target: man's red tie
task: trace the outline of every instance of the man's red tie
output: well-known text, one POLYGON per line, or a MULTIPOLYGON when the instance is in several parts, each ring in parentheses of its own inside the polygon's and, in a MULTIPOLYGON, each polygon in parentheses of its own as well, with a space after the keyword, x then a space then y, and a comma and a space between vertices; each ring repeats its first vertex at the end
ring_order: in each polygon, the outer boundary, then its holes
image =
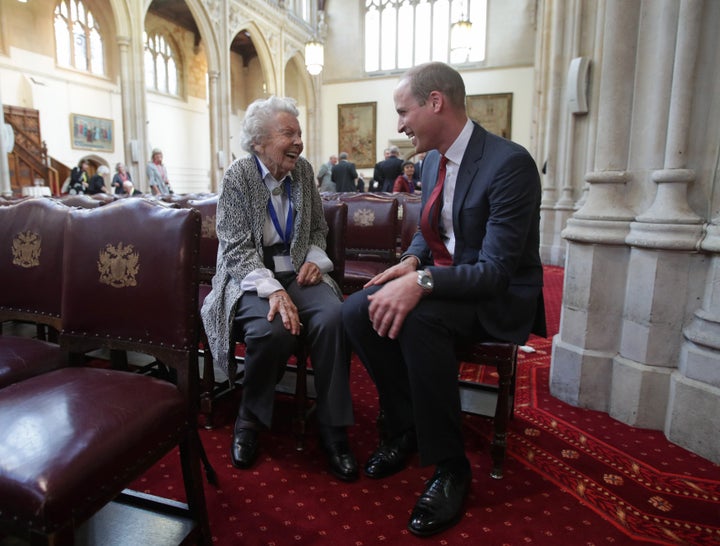
POLYGON ((442 195, 446 174, 447 157, 441 155, 440 165, 436 184, 422 212, 420 225, 423 236, 429 247, 432 252, 435 266, 447 266, 452 265, 453 261, 452 257, 448 251, 440 235, 439 222, 442 205, 442 195))

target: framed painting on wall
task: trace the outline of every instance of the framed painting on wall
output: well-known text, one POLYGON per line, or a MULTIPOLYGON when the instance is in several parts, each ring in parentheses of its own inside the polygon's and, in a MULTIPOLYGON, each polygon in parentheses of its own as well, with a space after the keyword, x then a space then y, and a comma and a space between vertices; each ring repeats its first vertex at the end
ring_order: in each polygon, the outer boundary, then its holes
POLYGON ((495 94, 473 95, 467 96, 467 112, 469 117, 473 120, 481 124, 488 131, 507 139, 511 139, 512 107, 512 93, 502 93, 500 94, 495 94))
POLYGON ((376 162, 376 102, 366 102, 368 103, 338 104, 338 152, 348 152, 350 162, 354 162, 357 168, 369 168, 374 166, 376 162))
POLYGON ((114 152, 114 124, 113 120, 77 114, 70 114, 71 144, 73 148, 97 151, 102 152, 114 152))

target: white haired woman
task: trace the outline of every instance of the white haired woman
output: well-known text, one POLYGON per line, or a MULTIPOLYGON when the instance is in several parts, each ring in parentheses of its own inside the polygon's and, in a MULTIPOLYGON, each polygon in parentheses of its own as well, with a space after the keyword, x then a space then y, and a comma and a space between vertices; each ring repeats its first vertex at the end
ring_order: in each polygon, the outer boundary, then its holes
POLYGON ((86 192, 87 194, 91 195, 103 193, 109 193, 105 184, 105 176, 109 174, 109 168, 104 165, 100 165, 97 169, 96 173, 90 178, 86 192))
POLYGON ((115 195, 129 196, 134 194, 134 187, 131 176, 126 167, 121 161, 116 164, 116 172, 112 180, 111 185, 114 189, 115 195))
POLYGON ((325 252, 327 227, 311 164, 301 154, 304 147, 294 99, 273 97, 255 101, 249 106, 242 126, 241 145, 250 155, 233 162, 225 174, 218 203, 216 232, 219 240, 217 270, 211 291, 204 301, 202 315, 212 354, 220 366, 227 369, 230 334, 233 326, 241 328, 246 346, 242 399, 235 424, 231 449, 232 463, 239 468, 250 468, 257 458, 259 432, 271 426, 276 385, 303 329, 309 344, 317 396, 317 416, 322 444, 327 452, 330 472, 341 480, 352 481, 358 478, 357 463, 348 443, 346 428, 354 423, 349 382, 350 353, 344 336, 341 319, 342 294, 328 273, 334 267, 325 252))

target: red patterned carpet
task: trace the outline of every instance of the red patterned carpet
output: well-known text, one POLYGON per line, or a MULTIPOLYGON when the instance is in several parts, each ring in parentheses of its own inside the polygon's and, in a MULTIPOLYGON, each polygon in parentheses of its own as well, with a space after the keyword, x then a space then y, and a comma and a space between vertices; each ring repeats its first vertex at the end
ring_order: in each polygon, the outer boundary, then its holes
MULTIPOLYGON (((606 414, 575 408, 554 399, 548 392, 551 340, 534 338, 529 343, 537 352, 520 354, 514 418, 511 423, 504 480, 490 479, 489 440, 491 436, 491 419, 469 414, 465 416, 466 447, 475 475, 463 520, 451 530, 429 539, 418 539, 405 530, 409 513, 433 469, 419 467, 416 457, 402 473, 378 482, 364 477, 351 485, 336 480, 325 470, 325 459, 310 431, 305 452, 296 452, 291 432, 292 398, 279 394, 273 431, 262 437, 260 460, 252 470, 235 470, 229 462, 229 444, 238 395, 220 403, 216 429, 200 434, 219 479, 219 488, 205 486, 214 544, 223 545, 353 545, 398 544, 477 545, 531 545, 720 544, 720 467, 668 442, 661 432, 634 429, 611 419, 606 414)), ((351 429, 351 441, 361 464, 376 446, 377 395, 362 366, 354 359, 352 385, 357 424, 351 429)), ((183 500, 182 485, 177 457, 172 454, 136 484, 138 489, 183 500)), ((552 335, 558 330, 563 271, 549 266, 546 270, 547 318, 552 335)), ((492 375, 467 368, 462 375, 492 375)))

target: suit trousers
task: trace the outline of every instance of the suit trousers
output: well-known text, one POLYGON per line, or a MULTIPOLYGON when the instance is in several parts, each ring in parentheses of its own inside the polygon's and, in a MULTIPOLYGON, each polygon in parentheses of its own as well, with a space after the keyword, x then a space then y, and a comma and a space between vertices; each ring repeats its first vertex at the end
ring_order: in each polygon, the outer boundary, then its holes
POLYGON ((377 291, 379 286, 352 293, 343 304, 343 323, 352 346, 363 363, 376 386, 388 433, 392 438, 412 428, 416 431, 421 465, 437 464, 448 459, 465 456, 458 379, 459 365, 454 351, 457 338, 474 338, 483 334, 476 316, 477 303, 457 300, 436 300, 424 297, 408 315, 396 340, 376 334, 369 319, 367 296, 377 291))
MULTIPOLYGON (((317 401, 316 413, 319 424, 334 427, 345 427, 353 424, 353 415, 349 376, 350 353, 341 322, 341 311, 342 303, 329 285, 323 282, 313 286, 299 286, 293 276, 292 280, 283 283, 291 299, 298 309, 300 320, 304 324, 302 338, 309 344, 317 401)), ((240 415, 247 409, 267 428, 271 426, 276 384, 282 376, 287 362, 300 339, 289 332, 283 325, 280 313, 276 314, 272 321, 268 321, 269 303, 268 299, 258 297, 255 292, 246 292, 239 300, 234 324, 242 329, 246 346, 245 367, 240 415)))

